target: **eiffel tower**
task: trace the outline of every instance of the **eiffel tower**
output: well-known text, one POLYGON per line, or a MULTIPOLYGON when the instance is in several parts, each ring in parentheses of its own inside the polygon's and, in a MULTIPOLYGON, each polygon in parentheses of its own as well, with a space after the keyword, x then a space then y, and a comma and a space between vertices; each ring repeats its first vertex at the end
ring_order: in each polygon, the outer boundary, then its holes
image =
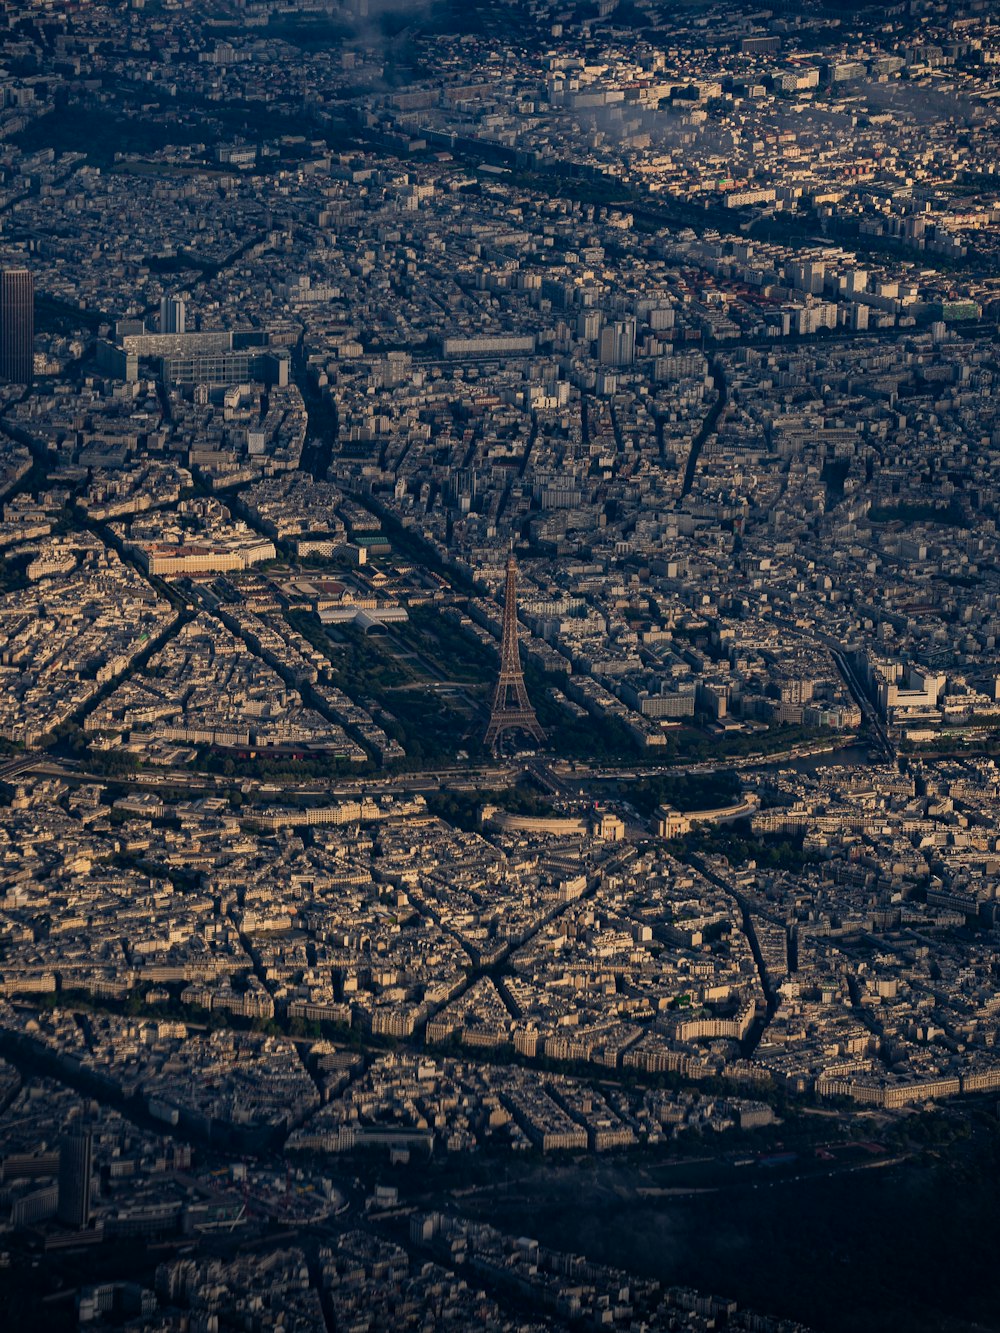
POLYGON ((546 738, 529 700, 520 663, 516 602, 516 559, 511 551, 507 564, 503 616, 500 671, 493 699, 490 718, 484 740, 486 747, 495 751, 504 733, 521 730, 542 745, 546 738))

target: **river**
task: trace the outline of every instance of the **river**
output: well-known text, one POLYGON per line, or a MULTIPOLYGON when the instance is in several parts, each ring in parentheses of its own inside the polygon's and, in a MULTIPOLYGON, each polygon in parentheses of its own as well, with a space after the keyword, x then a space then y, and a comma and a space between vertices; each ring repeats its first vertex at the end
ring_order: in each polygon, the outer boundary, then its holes
POLYGON ((806 774, 811 774, 822 768, 834 766, 868 767, 874 762, 868 747, 861 744, 854 744, 836 750, 803 756, 799 758, 782 760, 770 763, 753 764, 753 770, 775 771, 780 769, 791 770, 806 774))

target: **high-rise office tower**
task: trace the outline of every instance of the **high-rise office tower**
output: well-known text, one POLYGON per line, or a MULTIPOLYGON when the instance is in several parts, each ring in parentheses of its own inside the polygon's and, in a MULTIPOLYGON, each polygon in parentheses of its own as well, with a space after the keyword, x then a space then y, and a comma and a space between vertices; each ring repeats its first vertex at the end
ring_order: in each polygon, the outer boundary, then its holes
POLYGON ((160 333, 165 334, 183 334, 186 330, 186 305, 184 299, 178 296, 166 296, 161 299, 160 308, 160 333))
POLYGON ((0 274, 0 378, 8 382, 27 385, 31 382, 33 370, 34 317, 34 290, 32 273, 26 269, 5 269, 0 274))
POLYGON ((57 1216, 60 1222, 72 1227, 85 1228, 90 1220, 91 1204, 91 1180, 93 1164, 93 1140, 90 1132, 84 1131, 67 1136, 62 1140, 59 1151, 57 1216))
POLYGON ((635 343, 636 321, 631 318, 610 323, 601 333, 599 344, 599 360, 603 365, 624 366, 632 364, 635 358, 635 343))

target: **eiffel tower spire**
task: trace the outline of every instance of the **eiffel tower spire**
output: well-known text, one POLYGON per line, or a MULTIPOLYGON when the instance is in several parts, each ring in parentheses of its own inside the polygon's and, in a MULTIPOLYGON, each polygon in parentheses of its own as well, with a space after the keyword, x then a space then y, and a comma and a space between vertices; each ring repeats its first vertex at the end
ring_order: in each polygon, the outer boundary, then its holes
POLYGON ((541 744, 545 742, 545 734, 540 726, 528 696, 520 663, 516 600, 516 561, 512 550, 507 563, 502 632, 500 671, 492 703, 490 720, 485 735, 485 746, 495 751, 502 736, 507 732, 522 731, 541 744))

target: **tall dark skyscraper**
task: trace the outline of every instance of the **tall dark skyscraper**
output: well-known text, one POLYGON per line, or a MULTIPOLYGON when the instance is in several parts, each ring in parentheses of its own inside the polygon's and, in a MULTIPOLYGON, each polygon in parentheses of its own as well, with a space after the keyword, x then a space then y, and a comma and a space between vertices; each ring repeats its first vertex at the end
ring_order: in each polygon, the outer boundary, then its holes
POLYGON ((90 1219, 91 1203, 91 1179, 93 1163, 93 1142, 91 1132, 82 1132, 67 1136, 61 1142, 59 1156, 57 1217, 66 1225, 78 1228, 86 1227, 90 1219))
POLYGON ((26 384, 31 383, 33 366, 34 316, 34 288, 32 273, 26 269, 5 269, 0 274, 0 379, 11 383, 26 384))

